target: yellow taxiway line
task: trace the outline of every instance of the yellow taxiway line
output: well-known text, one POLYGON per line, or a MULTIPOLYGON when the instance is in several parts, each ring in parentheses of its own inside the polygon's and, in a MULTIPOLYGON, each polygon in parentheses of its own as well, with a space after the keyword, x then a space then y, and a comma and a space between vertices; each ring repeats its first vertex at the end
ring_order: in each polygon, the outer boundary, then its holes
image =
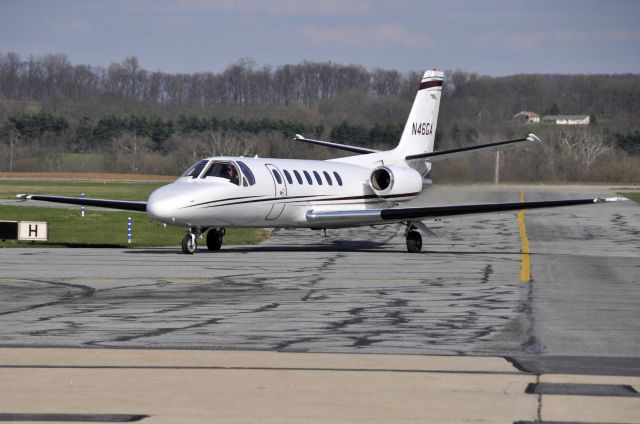
MULTIPOLYGON (((521 267, 520 276, 521 282, 526 283, 531 283, 531 271, 530 256, 529 245, 524 217, 525 210, 520 210, 517 215, 519 225, 519 229, 521 241, 521 267)), ((520 202, 524 202, 524 190, 521 190, 520 195, 520 202)))

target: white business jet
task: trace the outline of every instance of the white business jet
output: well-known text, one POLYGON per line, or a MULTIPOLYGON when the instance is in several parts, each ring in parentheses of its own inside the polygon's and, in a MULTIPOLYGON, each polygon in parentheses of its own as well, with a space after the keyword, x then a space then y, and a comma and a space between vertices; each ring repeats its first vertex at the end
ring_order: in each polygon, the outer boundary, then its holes
POLYGON ((426 207, 400 207, 401 203, 416 197, 430 181, 427 177, 433 163, 459 157, 473 152, 495 150, 524 143, 541 142, 534 134, 518 139, 434 152, 434 141, 444 73, 429 69, 424 75, 397 148, 387 151, 382 151, 306 138, 298 134, 296 140, 349 151, 357 155, 324 161, 246 157, 211 157, 195 163, 174 182, 155 190, 145 202, 22 194, 18 198, 103 207, 146 212, 151 218, 170 225, 185 227, 188 231, 182 242, 183 253, 192 254, 197 250, 197 240, 207 231, 206 244, 209 250, 220 250, 226 227, 302 228, 323 229, 397 223, 406 224, 406 244, 409 252, 421 252, 422 234, 429 231, 420 219, 445 216, 584 204, 623 200, 619 198, 598 198, 551 201, 426 207))

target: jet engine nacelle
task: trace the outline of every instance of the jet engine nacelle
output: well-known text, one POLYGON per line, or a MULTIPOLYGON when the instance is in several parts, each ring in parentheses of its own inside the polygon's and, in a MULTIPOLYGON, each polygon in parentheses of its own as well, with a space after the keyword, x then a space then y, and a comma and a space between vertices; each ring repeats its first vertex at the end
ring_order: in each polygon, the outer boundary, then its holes
POLYGON ((421 175, 414 169, 394 166, 380 166, 372 171, 369 181, 371 188, 378 197, 386 199, 401 200, 407 200, 415 196, 421 191, 423 179, 421 175))

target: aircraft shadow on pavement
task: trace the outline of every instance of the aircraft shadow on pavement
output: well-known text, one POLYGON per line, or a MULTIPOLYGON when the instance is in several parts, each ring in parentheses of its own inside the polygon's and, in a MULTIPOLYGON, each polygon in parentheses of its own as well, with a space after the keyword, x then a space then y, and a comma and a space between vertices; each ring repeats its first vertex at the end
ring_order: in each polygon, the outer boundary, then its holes
MULTIPOLYGON (((345 241, 339 240, 329 244, 273 245, 264 245, 224 246, 218 251, 208 251, 205 245, 197 251, 195 255, 204 254, 246 253, 267 252, 350 252, 371 253, 394 254, 408 254, 404 246, 390 246, 383 242, 361 241, 345 241)), ((466 255, 521 255, 521 251, 485 251, 471 250, 467 251, 437 250, 433 250, 425 249, 420 254, 443 254, 466 255)), ((148 249, 140 248, 124 251, 130 254, 174 254, 185 255, 179 248, 164 248, 148 249)), ((531 256, 537 253, 530 253, 531 256)))

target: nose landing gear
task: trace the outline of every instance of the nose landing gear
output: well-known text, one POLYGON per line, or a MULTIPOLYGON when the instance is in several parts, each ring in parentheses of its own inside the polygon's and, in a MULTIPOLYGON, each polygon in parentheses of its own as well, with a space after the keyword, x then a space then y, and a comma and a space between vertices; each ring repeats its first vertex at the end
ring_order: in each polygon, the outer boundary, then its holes
MULTIPOLYGON (((203 230, 193 227, 188 232, 182 240, 182 251, 186 254, 194 254, 197 249, 197 239, 202 237, 203 230)), ((213 228, 208 231, 206 239, 206 244, 208 249, 214 251, 220 250, 223 242, 223 238, 226 232, 225 228, 218 227, 220 228, 213 228)))
POLYGON ((183 239, 182 242, 182 249, 183 253, 188 254, 194 254, 197 249, 197 243, 196 238, 201 237, 202 232, 196 227, 190 229, 183 239))

